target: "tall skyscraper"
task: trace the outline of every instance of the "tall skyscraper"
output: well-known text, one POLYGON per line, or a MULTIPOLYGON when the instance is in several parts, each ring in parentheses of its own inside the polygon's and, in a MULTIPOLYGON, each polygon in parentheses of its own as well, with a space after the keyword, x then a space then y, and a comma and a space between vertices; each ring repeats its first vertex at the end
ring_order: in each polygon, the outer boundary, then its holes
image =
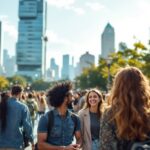
POLYGON ((101 39, 101 55, 103 58, 107 58, 110 53, 115 52, 115 35, 114 28, 110 25, 112 24, 108 23, 105 28, 102 34, 101 39))
POLYGON ((54 58, 51 58, 50 63, 50 69, 53 73, 52 74, 53 80, 55 81, 59 79, 59 67, 56 63, 54 58))
POLYGON ((17 72, 18 74, 23 75, 29 76, 33 78, 40 78, 44 76, 45 74, 45 60, 46 62, 45 53, 45 47, 46 42, 45 42, 46 22, 46 13, 47 13, 45 0, 19 0, 19 17, 18 36, 18 41, 16 45, 16 52, 17 72))
POLYGON ((6 49, 4 49, 3 56, 3 62, 4 72, 5 76, 10 77, 14 75, 15 75, 16 69, 16 58, 14 56, 10 57, 8 53, 8 50, 6 49))
POLYGON ((69 55, 63 55, 63 61, 61 74, 61 78, 64 79, 69 79, 69 70, 70 66, 69 61, 69 55))

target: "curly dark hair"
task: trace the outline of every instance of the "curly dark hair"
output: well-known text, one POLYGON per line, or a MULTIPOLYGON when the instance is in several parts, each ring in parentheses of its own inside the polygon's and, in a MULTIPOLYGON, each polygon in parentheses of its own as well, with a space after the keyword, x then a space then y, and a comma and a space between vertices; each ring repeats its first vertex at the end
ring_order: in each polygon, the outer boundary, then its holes
POLYGON ((13 95, 17 95, 20 94, 23 90, 24 89, 20 86, 22 85, 14 85, 11 90, 11 94, 13 95))
POLYGON ((64 82, 62 83, 58 83, 47 92, 47 97, 51 106, 56 107, 57 107, 61 106, 64 101, 65 96, 67 96, 68 92, 72 89, 72 85, 71 82, 64 82))

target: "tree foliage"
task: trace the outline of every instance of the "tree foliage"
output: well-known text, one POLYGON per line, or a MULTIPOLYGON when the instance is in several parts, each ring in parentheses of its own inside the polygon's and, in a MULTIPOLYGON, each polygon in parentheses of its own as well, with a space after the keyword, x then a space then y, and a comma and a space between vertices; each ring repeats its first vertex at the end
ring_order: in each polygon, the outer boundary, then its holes
POLYGON ((13 85, 15 84, 19 84, 24 87, 26 87, 27 83, 26 79, 22 76, 19 75, 15 75, 15 76, 8 78, 9 82, 13 85))
POLYGON ((128 48, 123 51, 119 51, 115 53, 112 53, 110 54, 108 59, 106 59, 105 59, 101 57, 99 58, 99 62, 97 67, 92 67, 87 69, 83 71, 81 75, 77 77, 75 82, 76 82, 78 88, 85 89, 94 87, 98 87, 105 90, 106 89, 106 85, 109 78, 112 82, 112 80, 119 69, 124 67, 127 66, 134 66, 142 70, 145 75, 150 79, 150 50, 148 50, 140 41, 135 43, 134 42, 133 48, 128 48), (111 63, 110 61, 108 65, 108 60, 109 59, 111 60, 111 63))
POLYGON ((46 82, 41 79, 39 80, 37 80, 33 82, 31 86, 32 88, 32 90, 41 91, 48 89, 50 87, 50 83, 48 82, 46 82))
POLYGON ((4 76, 0 76, 0 91, 5 90, 9 88, 9 82, 4 76))

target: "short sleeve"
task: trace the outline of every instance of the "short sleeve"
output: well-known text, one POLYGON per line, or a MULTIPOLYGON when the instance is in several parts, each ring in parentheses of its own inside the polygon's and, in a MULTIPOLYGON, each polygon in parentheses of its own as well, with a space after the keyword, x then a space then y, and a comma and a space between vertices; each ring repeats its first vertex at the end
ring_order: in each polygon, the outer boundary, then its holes
POLYGON ((75 133, 77 131, 81 131, 81 125, 80 120, 78 116, 76 116, 76 121, 77 121, 75 129, 75 133))
POLYGON ((43 115, 40 119, 39 122, 38 127, 37 131, 38 129, 38 133, 47 133, 48 128, 47 130, 48 120, 48 116, 47 115, 43 115))

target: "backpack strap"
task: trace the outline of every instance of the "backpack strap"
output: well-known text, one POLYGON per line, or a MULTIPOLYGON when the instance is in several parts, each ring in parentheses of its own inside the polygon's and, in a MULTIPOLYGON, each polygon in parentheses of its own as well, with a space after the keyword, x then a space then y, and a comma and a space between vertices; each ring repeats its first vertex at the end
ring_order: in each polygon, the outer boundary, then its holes
POLYGON ((77 127, 78 119, 76 115, 77 114, 75 114, 71 112, 71 117, 73 121, 75 126, 74 127, 74 131, 73 133, 74 135, 77 127))
POLYGON ((48 112, 48 118, 47 131, 47 140, 48 142, 48 138, 50 134, 52 127, 54 123, 54 117, 53 110, 52 110, 48 112))

